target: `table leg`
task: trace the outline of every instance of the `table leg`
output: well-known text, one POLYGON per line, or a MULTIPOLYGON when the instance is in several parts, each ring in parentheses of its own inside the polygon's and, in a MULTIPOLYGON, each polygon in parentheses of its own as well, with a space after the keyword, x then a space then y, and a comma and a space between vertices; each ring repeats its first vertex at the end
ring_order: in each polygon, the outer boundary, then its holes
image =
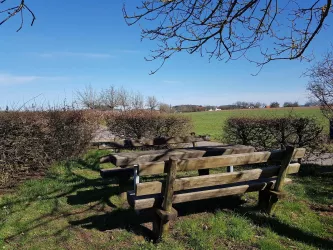
POLYGON ((118 177, 119 179, 119 198, 120 196, 121 200, 126 201, 127 199, 128 183, 130 179, 131 175, 127 173, 123 173, 118 177))

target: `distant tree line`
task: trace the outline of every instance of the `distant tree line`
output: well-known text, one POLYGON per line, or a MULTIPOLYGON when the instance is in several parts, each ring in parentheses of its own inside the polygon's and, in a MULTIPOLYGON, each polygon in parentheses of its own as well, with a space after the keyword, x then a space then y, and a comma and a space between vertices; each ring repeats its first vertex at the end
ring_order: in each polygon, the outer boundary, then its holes
MULTIPOLYGON (((98 92, 89 85, 83 90, 77 92, 77 102, 83 107, 88 109, 107 110, 138 110, 147 109, 152 111, 157 109, 161 112, 169 113, 180 112, 180 113, 187 112, 198 112, 214 110, 252 109, 265 108, 298 107, 300 106, 298 102, 285 102, 281 105, 277 100, 272 102, 268 105, 261 102, 254 102, 238 101, 232 104, 215 106, 209 105, 201 105, 189 104, 172 106, 168 104, 159 102, 155 96, 149 96, 145 97, 139 92, 129 91, 122 87, 118 88, 111 86, 98 92)), ((309 107, 321 105, 318 101, 310 100, 301 106, 309 107)))
POLYGON ((173 109, 177 112, 197 112, 206 111, 206 108, 204 106, 198 105, 177 105, 172 107, 174 108, 173 109))
POLYGON ((133 92, 129 91, 122 87, 117 89, 114 85, 100 91, 93 89, 91 85, 85 87, 85 90, 77 91, 76 100, 82 107, 87 109, 104 110, 117 110, 121 111, 132 110, 139 110, 148 109, 152 111, 154 110, 158 110, 169 113, 174 112, 171 106, 167 104, 159 102, 155 96, 149 96, 145 97, 139 92, 133 92))
MULTIPOLYGON (((214 106, 210 105, 202 106, 204 105, 189 105, 191 104, 184 105, 180 105, 174 106, 172 107, 175 112, 197 112, 215 110, 224 110, 243 109, 247 109, 268 108, 293 107, 297 107, 301 106, 298 102, 284 102, 281 106, 280 103, 275 101, 270 103, 269 105, 259 102, 250 102, 238 101, 233 104, 227 105, 214 106)), ((307 102, 302 106, 309 107, 314 106, 319 106, 319 103, 317 101, 310 100, 307 102)))

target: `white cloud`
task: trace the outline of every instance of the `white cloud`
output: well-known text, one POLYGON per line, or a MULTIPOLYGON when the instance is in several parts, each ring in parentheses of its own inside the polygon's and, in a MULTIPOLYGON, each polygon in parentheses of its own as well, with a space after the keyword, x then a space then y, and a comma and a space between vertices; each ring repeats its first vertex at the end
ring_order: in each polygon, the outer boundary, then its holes
POLYGON ((108 53, 91 53, 69 52, 54 52, 50 53, 43 53, 38 55, 45 58, 64 57, 80 57, 94 59, 113 58, 114 56, 108 53))
POLYGON ((69 79, 66 77, 46 76, 26 75, 21 75, 5 74, 1 74, 0 72, 0 85, 6 85, 23 84, 35 82, 39 80, 49 81, 53 81, 64 80, 69 79))

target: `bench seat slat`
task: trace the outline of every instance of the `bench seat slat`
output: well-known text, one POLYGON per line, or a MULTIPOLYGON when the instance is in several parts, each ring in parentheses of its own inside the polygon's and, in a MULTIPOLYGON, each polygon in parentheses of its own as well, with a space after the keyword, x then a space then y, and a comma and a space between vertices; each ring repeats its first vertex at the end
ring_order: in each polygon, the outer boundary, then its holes
MULTIPOLYGON (((197 189, 184 192, 176 193, 173 197, 173 204, 196 200, 208 199, 217 197, 221 197, 231 195, 242 194, 248 192, 259 191, 269 187, 273 189, 276 179, 277 178, 264 179, 256 181, 252 181, 240 183, 237 183, 237 185, 224 185, 216 187, 216 186, 205 189, 201 191, 197 189)), ((127 196, 129 203, 134 209, 138 210, 150 208, 155 207, 160 207, 162 202, 162 194, 157 194, 137 197, 134 191, 128 191, 127 196)), ((287 178, 285 180, 285 184, 291 183, 291 179, 287 178)))
MULTIPOLYGON (((278 174, 280 166, 273 166, 271 167, 266 167, 262 169, 258 169, 248 170, 237 172, 216 174, 203 176, 188 177, 176 179, 174 185, 174 191, 178 191, 190 189, 199 188, 207 186, 212 186, 228 184, 247 181, 256 180, 262 178, 268 178, 279 175, 278 174)), ((155 194, 162 193, 164 188, 162 181, 150 181, 152 182, 140 183, 136 184, 136 196, 155 194)), ((287 174, 297 173, 301 164, 295 163, 289 165, 287 174)))

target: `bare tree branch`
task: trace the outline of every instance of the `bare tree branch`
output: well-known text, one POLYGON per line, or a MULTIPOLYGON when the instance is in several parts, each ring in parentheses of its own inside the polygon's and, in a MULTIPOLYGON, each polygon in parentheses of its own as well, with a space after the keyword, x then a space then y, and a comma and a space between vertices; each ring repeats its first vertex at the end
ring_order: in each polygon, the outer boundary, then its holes
POLYGON ((214 58, 221 60, 235 60, 241 57, 255 63, 260 68, 271 61, 282 60, 307 59, 304 54, 309 45, 324 26, 326 18, 332 11, 332 0, 324 0, 301 1, 293 0, 281 1, 275 0, 142 0, 141 4, 130 16, 124 5, 123 10, 124 18, 128 25, 133 25, 139 22, 144 24, 141 31, 142 39, 157 40, 157 48, 151 51, 152 55, 145 60, 161 60, 161 66, 150 73, 153 74, 161 68, 166 61, 177 52, 185 51, 190 54, 197 52, 201 54, 208 54, 209 59, 214 58), (250 54, 250 50, 256 52, 250 54))
POLYGON ((146 105, 152 112, 157 106, 158 108, 158 104, 159 104, 155 96, 148 96, 146 101, 146 105))
MULTIPOLYGON (((7 14, 7 17, 6 17, 0 21, 0 26, 18 14, 20 14, 21 22, 20 26, 17 30, 17 32, 21 30, 23 26, 24 22, 24 17, 23 13, 25 9, 29 12, 32 18, 31 25, 32 27, 34 23, 36 18, 34 14, 29 7, 25 4, 25 0, 20 0, 18 5, 13 7, 6 8, 3 10, 0 10, 0 14, 7 14)), ((7 1, 8 0, 4 0, 0 1, 0 9, 1 9, 2 5, 6 3, 7 1)))
POLYGON ((87 85, 83 91, 77 91, 77 94, 76 92, 78 102, 84 107, 90 109, 99 109, 101 106, 101 98, 100 94, 96 92, 91 85, 87 85))
POLYGON ((333 46, 331 51, 327 53, 321 61, 314 65, 307 71, 306 75, 309 76, 310 80, 308 85, 308 89, 313 97, 318 100, 321 106, 321 109, 326 117, 333 120, 333 46))

